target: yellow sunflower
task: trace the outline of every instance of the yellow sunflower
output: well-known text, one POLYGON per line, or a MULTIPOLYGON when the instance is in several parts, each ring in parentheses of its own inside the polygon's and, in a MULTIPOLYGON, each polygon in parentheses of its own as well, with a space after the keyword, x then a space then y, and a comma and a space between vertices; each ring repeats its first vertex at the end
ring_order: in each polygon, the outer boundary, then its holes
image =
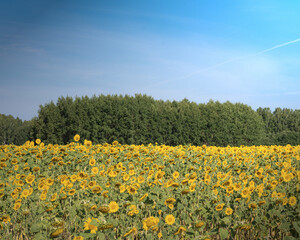
POLYGON ((165 219, 166 224, 171 225, 173 225, 175 221, 175 217, 171 214, 170 214, 166 216, 165 219))
POLYGON ((114 201, 111 201, 109 204, 110 211, 108 212, 113 213, 114 213, 118 211, 119 207, 118 203, 114 201))

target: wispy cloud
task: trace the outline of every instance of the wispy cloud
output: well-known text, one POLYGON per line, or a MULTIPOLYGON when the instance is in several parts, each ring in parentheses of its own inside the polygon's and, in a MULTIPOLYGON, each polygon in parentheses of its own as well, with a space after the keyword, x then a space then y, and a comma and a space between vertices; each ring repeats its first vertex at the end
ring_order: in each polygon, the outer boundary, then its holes
POLYGON ((187 79, 193 76, 201 73, 210 71, 230 63, 236 62, 240 60, 244 60, 261 55, 265 53, 269 52, 282 47, 295 43, 300 41, 300 38, 299 38, 292 41, 286 42, 263 50, 258 52, 243 56, 230 59, 211 66, 206 68, 203 68, 199 70, 192 72, 186 75, 176 79, 171 79, 164 81, 162 81, 151 86, 155 87, 160 86, 164 84, 168 83, 172 81, 176 81, 183 80, 187 79))

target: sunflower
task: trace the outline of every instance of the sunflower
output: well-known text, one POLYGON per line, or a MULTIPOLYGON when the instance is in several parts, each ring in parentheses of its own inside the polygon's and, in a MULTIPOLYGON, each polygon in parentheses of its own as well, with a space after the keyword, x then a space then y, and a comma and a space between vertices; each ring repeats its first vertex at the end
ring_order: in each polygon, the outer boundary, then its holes
POLYGON ((143 227, 143 229, 147 231, 147 230, 152 229, 157 226, 158 222, 159 222, 159 218, 151 216, 152 217, 149 217, 145 219, 142 221, 143 227))
POLYGON ((143 201, 147 196, 148 198, 148 193, 144 194, 139 200, 139 201, 143 201))
POLYGON ((92 192, 97 194, 101 192, 102 191, 102 187, 98 185, 97 185, 93 187, 92 192))
POLYGON ((256 209, 257 208, 257 204, 253 202, 251 203, 247 206, 251 209, 256 209))
POLYGON ((182 233, 186 231, 186 228, 182 226, 180 226, 177 231, 177 232, 173 234, 176 235, 177 235, 182 233))
POLYGON ((11 162, 13 165, 14 163, 14 165, 18 163, 18 161, 15 157, 11 162))
POLYGON ((78 142, 80 139, 80 135, 76 134, 74 137, 74 141, 78 142))
POLYGON ((143 183, 145 180, 143 176, 139 176, 138 179, 137 177, 138 183, 143 183))
POLYGON ((293 178, 293 174, 291 173, 287 173, 282 176, 284 181, 284 182, 288 182, 292 180, 293 178))
POLYGON ((54 193, 51 197, 50 201, 55 201, 57 197, 57 193, 54 193))
POLYGON ((171 225, 173 225, 175 221, 175 217, 171 214, 170 214, 166 216, 165 219, 166 224, 171 225))
POLYGON ((174 179, 177 179, 179 176, 180 175, 178 171, 175 171, 172 176, 173 176, 174 179))
POLYGON ((46 200, 47 195, 43 193, 40 195, 40 200, 44 201, 45 200, 46 200))
POLYGON ((34 172, 38 172, 40 169, 40 167, 36 167, 38 166, 35 167, 32 169, 34 172))
POLYGON ((93 220, 90 218, 88 218, 86 222, 84 224, 84 230, 90 230, 90 233, 95 234, 98 229, 98 227, 93 224, 96 224, 97 223, 97 219, 93 219, 93 220))
POLYGON ((227 215, 231 215, 233 212, 232 208, 228 207, 227 209, 226 207, 225 214, 227 215))
POLYGON ((196 228, 199 228, 205 225, 206 224, 202 221, 198 222, 195 224, 196 228))
POLYGON ((125 181, 128 181, 130 177, 128 174, 125 174, 123 177, 124 182, 125 181))
POLYGON ((109 204, 110 211, 108 212, 110 213, 114 213, 118 211, 119 207, 118 203, 114 201, 111 201, 109 204))
POLYGON ((77 236, 72 239, 74 240, 84 240, 84 237, 81 236, 77 236))
POLYGON ((132 233, 135 234, 137 233, 137 230, 134 226, 133 228, 128 231, 128 232, 123 235, 123 237, 126 237, 132 233))
POLYGON ((104 198, 108 198, 108 195, 107 195, 109 191, 108 190, 104 190, 106 191, 103 191, 102 195, 104 198))
POLYGON ((184 195, 189 193, 190 191, 190 189, 184 189, 186 190, 182 190, 181 194, 183 194, 184 195))
POLYGON ((76 190, 74 189, 70 189, 72 190, 69 190, 68 194, 71 196, 75 194, 76 192, 76 190))
POLYGON ((241 193, 241 195, 243 198, 247 198, 249 196, 250 192, 249 192, 248 188, 244 188, 241 193))
POLYGON ((121 193, 125 192, 126 188, 124 185, 121 185, 119 188, 120 193, 121 193))
POLYGON ((110 207, 108 206, 101 206, 98 208, 98 212, 99 211, 102 213, 106 213, 110 212, 110 207))
POLYGON ((137 193, 137 189, 136 188, 132 186, 128 186, 127 189, 128 193, 133 195, 137 193))
POLYGON ((94 166, 96 164, 96 160, 93 158, 91 158, 89 162, 90 167, 91 166, 94 166))
POLYGON ((21 203, 20 202, 16 202, 14 205, 13 209, 16 211, 21 207, 21 203))
POLYGON ((97 209, 97 205, 94 205, 90 207, 90 209, 91 211, 95 211, 97 209))
POLYGON ((93 174, 97 174, 99 171, 100 170, 96 167, 93 167, 91 171, 92 171, 93 174))
POLYGON ((7 223, 11 221, 11 220, 10 216, 6 215, 3 215, 1 218, 1 220, 5 223, 7 223))
POLYGON ((88 187, 91 188, 92 188, 96 185, 96 181, 92 181, 88 183, 88 187))
POLYGON ((172 204, 176 202, 176 199, 174 198, 167 198, 164 203, 165 203, 166 207, 167 206, 170 204, 172 204))
POLYGON ((64 230, 63 228, 60 228, 50 234, 51 237, 56 237, 62 234, 64 230))
POLYGON ((293 206, 297 203, 297 200, 295 196, 293 196, 289 198, 289 203, 292 207, 293 206))
POLYGON ((221 211, 223 208, 225 204, 221 203, 223 204, 219 204, 215 207, 216 211, 221 211))

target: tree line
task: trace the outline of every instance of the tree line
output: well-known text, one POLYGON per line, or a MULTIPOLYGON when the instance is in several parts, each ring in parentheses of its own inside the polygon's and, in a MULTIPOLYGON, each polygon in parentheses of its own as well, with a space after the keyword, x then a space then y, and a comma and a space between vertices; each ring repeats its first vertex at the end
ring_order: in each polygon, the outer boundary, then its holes
POLYGON ((1 114, 0 119, 0 144, 22 144, 27 140, 40 139, 46 143, 66 144, 72 141, 75 134, 80 134, 81 140, 87 139, 95 143, 110 143, 116 140, 123 144, 143 144, 154 143, 170 145, 184 145, 188 144, 197 145, 231 146, 250 145, 300 145, 300 110, 296 110, 276 108, 273 112, 268 108, 258 108, 255 112, 250 106, 240 103, 232 103, 228 101, 224 103, 212 100, 205 104, 198 104, 185 99, 181 101, 170 101, 156 100, 146 95, 136 94, 135 96, 109 95, 102 95, 90 97, 60 97, 56 103, 52 102, 40 106, 38 116, 29 121, 25 121, 1 114))

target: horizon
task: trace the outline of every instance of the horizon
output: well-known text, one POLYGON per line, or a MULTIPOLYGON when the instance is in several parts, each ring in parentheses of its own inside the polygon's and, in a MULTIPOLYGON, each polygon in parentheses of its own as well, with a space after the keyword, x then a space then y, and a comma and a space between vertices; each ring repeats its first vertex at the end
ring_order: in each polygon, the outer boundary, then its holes
POLYGON ((208 2, 192 0, 184 3, 178 0, 172 1, 139 1, 135 0, 121 1, 58 1, 16 0, 0 3, 0 113, 24 120, 29 120, 38 115, 39 106, 56 101, 60 97, 74 97, 108 95, 126 95, 145 94, 157 100, 181 101, 185 98, 198 104, 214 101, 246 104, 256 111, 259 107, 270 108, 272 112, 277 108, 300 109, 300 55, 299 4, 296 0, 280 1, 241 1, 231 0, 226 2, 219 0, 208 2))

